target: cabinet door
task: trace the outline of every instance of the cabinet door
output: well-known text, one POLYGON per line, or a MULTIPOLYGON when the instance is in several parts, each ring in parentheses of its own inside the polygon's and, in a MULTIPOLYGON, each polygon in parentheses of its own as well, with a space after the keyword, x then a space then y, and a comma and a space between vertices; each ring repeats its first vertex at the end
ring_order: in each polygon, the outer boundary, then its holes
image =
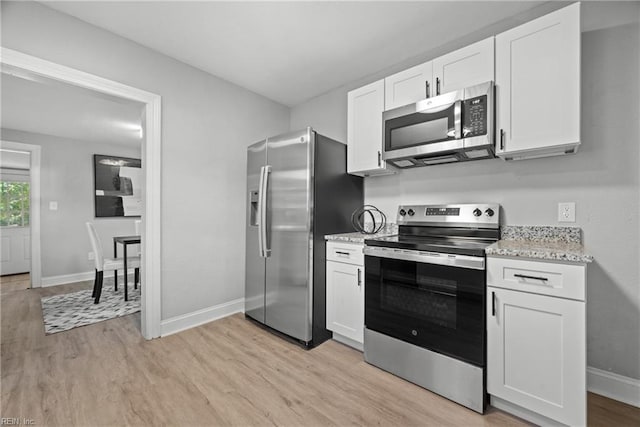
POLYGON ((348 173, 364 175, 366 173, 386 170, 386 165, 382 158, 382 146, 383 128, 382 115, 384 108, 384 79, 349 92, 348 97, 348 138, 347 169, 348 173))
POLYGON ((486 39, 437 58, 433 60, 433 74, 435 85, 436 94, 441 94, 472 86, 494 80, 494 37, 486 39))
POLYGON ((364 306, 364 266, 329 261, 326 265, 326 286, 327 292, 326 309, 327 329, 363 344, 364 306))
POLYGON ((388 110, 416 102, 431 96, 435 94, 435 88, 432 83, 433 63, 431 61, 418 65, 385 78, 384 80, 385 92, 385 102, 384 109, 388 110))
POLYGON ((489 287, 487 305, 488 309, 487 332, 487 389, 490 394, 550 418, 569 425, 586 425, 586 359, 585 306, 583 302, 489 287))
POLYGON ((580 138, 580 5, 576 3, 496 36, 496 67, 497 153, 504 155, 531 151, 534 156, 555 146, 557 154, 573 151, 580 138))

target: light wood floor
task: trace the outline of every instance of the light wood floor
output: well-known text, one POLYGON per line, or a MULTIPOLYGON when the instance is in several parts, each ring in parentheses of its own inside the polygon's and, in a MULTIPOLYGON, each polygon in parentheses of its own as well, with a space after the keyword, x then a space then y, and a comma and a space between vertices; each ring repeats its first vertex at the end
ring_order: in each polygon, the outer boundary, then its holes
MULTIPOLYGON (((330 340, 312 351, 306 351, 263 330, 239 314, 161 339, 145 341, 138 331, 139 317, 132 315, 48 336, 44 335, 40 305, 40 296, 74 291, 90 287, 90 282, 50 288, 21 290, 2 294, 1 335, 1 417, 27 417, 39 425, 91 426, 96 425, 281 425, 285 426, 366 425, 413 426, 437 425, 450 426, 498 426, 527 425, 519 420, 493 408, 482 416, 365 363, 361 353, 330 340)), ((640 410, 591 394, 589 400, 589 424, 607 426, 640 425, 640 410)))
POLYGON ((12 291, 29 289, 30 285, 30 273, 23 273, 25 274, 20 274, 0 276, 0 293, 12 292, 12 291))

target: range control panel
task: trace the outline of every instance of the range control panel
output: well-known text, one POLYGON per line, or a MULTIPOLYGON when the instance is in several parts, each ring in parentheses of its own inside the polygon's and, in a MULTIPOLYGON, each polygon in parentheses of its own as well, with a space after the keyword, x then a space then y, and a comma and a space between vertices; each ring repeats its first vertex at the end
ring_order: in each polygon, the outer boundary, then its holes
POLYGON ((479 203, 477 204, 441 205, 401 205, 398 209, 397 221, 398 225, 421 225, 444 226, 476 226, 488 228, 499 228, 500 205, 496 204, 479 203))

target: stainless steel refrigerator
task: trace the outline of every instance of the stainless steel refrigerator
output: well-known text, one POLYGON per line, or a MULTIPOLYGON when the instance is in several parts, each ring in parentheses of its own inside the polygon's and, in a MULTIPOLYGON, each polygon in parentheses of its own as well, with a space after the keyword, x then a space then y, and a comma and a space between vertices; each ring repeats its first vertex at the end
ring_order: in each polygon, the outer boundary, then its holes
POLYGON ((326 330, 325 309, 325 244, 324 235, 352 231, 351 213, 363 204, 362 178, 346 174, 346 145, 320 135, 310 128, 269 138, 248 147, 247 182, 245 315, 250 318, 309 347, 320 344, 332 335, 326 330))

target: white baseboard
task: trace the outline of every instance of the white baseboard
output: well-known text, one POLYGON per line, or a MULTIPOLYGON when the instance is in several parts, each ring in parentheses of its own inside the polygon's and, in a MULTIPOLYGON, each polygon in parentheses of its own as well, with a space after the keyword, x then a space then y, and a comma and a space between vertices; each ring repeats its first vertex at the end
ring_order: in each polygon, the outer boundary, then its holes
POLYGON ((361 352, 363 352, 363 343, 361 343, 352 339, 339 334, 333 331, 332 336, 333 340, 334 340, 341 343, 351 347, 361 352))
POLYGON ((640 380, 624 376, 610 372, 591 367, 587 367, 587 389, 591 392, 637 407, 640 407, 640 380))
POLYGON ((566 427, 566 425, 539 414, 520 406, 492 395, 490 395, 490 405, 505 412, 509 413, 532 423, 539 426, 552 427, 566 427))
MULTIPOLYGON (((86 272, 63 275, 54 276, 42 277, 41 282, 41 287, 48 287, 71 283, 74 283, 84 281, 93 281, 95 277, 95 270, 86 272)), ((104 278, 114 277, 112 272, 105 272, 104 278)), ((122 278, 124 274, 120 273, 118 276, 122 278)), ((129 277, 133 276, 130 272, 129 277)))
POLYGON ((237 313, 243 313, 245 304, 244 297, 224 303, 220 304, 183 315, 171 318, 161 321, 161 331, 160 335, 163 337, 169 335, 207 323, 237 313))
POLYGON ((46 287, 55 286, 63 284, 72 283, 90 280, 93 280, 95 276, 95 271, 89 271, 87 272, 77 273, 71 274, 54 276, 42 277, 41 282, 41 287, 46 287))

